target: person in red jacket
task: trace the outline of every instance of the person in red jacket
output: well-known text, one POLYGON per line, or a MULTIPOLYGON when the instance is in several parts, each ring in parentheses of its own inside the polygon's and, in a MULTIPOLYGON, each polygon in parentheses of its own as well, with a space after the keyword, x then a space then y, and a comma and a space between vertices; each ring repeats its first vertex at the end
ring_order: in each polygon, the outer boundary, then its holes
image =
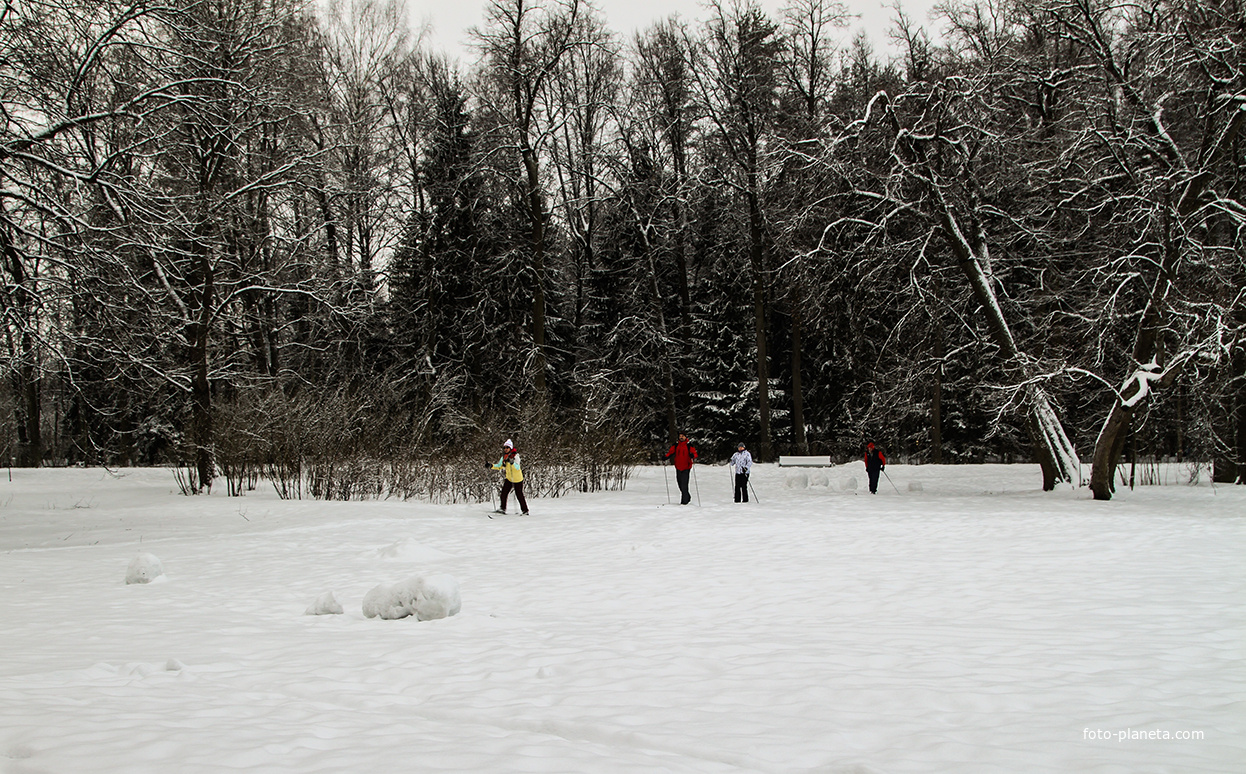
POLYGON ((688 437, 681 433, 678 437, 678 442, 671 446, 663 459, 671 459, 675 468, 677 481, 681 494, 681 505, 687 505, 691 500, 691 495, 689 491, 689 480, 691 468, 698 456, 696 448, 690 444, 688 437))
POLYGON ((865 465, 869 481, 869 490, 871 494, 876 494, 880 472, 885 468, 886 460, 885 455, 880 451, 876 449, 873 441, 866 444, 866 450, 863 458, 865 465))

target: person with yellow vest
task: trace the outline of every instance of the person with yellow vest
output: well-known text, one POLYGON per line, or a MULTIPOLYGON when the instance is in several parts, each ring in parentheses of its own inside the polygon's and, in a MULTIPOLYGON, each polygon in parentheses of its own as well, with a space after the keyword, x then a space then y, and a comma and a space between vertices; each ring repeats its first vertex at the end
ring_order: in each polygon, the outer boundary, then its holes
POLYGON ((521 465, 521 459, 512 441, 508 439, 503 444, 502 455, 498 462, 493 464, 485 463, 491 469, 504 471, 504 481, 501 489, 500 500, 500 507, 494 512, 503 514, 507 513, 507 501, 509 493, 513 490, 523 515, 530 515, 523 492, 523 475, 521 465))

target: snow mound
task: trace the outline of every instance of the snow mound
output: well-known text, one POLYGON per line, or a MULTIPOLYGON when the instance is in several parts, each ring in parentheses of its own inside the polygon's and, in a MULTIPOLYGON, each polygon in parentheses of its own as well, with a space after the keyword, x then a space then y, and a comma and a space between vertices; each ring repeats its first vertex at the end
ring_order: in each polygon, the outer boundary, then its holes
POLYGON ((304 615, 318 615, 343 614, 344 610, 340 603, 337 601, 332 591, 327 591, 318 596, 314 602, 306 609, 304 615))
POLYGON ((825 472, 819 470, 811 474, 809 480, 809 485, 825 487, 829 485, 829 478, 825 472))
POLYGON ((785 480, 785 486, 790 489, 806 489, 809 485, 809 478, 807 473, 803 472, 795 472, 788 474, 785 480))
POLYGON ((907 486, 908 491, 913 492, 922 492, 924 488, 922 482, 918 481, 909 482, 907 486))
POLYGON ((369 618, 376 617, 388 620, 414 616, 420 621, 438 619, 455 615, 460 611, 461 603, 459 582, 448 574, 417 576, 391 585, 381 584, 375 587, 365 595, 362 605, 364 615, 369 618))
POLYGON ((420 562, 428 562, 437 561, 449 558, 448 554, 410 539, 405 539, 375 550, 375 556, 381 559, 395 561, 420 562))
POLYGON ((843 482, 842 489, 845 491, 855 491, 858 487, 858 480, 854 477, 849 477, 843 482))
POLYGON ((155 556, 149 553, 141 553, 129 563, 126 576, 126 584, 147 584, 165 576, 161 561, 155 556))

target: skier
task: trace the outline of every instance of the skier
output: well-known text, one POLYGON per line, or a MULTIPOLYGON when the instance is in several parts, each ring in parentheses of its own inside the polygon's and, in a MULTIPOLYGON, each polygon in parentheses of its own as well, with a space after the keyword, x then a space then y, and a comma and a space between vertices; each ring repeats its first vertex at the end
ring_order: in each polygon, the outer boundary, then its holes
POLYGON ((687 436, 681 433, 678 437, 678 442, 671 446, 663 459, 672 459, 676 472, 677 483, 681 492, 681 505, 687 505, 692 500, 689 488, 690 471, 694 462, 698 456, 696 448, 690 444, 687 436))
POLYGON ((730 464, 734 472, 734 502, 749 502, 748 491, 748 482, 753 462, 750 452, 747 451, 744 443, 740 442, 736 453, 731 457, 730 464))
POLYGON ((865 465, 869 481, 869 490, 871 494, 876 494, 878 483, 880 473, 885 469, 886 459, 885 455, 880 451, 876 449, 874 442, 867 442, 865 454, 863 458, 865 465))
POLYGON ((507 513, 507 501, 509 493, 513 489, 523 515, 530 515, 523 492, 523 476, 521 466, 521 459, 512 441, 508 439, 503 444, 501 457, 497 463, 486 463, 487 468, 497 470, 503 470, 505 474, 500 496, 500 507, 494 512, 502 514, 507 513))

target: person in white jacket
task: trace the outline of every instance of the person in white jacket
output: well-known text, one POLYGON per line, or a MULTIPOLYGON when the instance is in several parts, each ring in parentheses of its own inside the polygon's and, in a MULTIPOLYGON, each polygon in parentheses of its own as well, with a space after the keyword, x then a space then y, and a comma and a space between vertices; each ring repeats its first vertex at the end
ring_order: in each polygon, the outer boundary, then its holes
POLYGON ((736 453, 731 457, 730 464, 734 472, 734 502, 748 502, 748 482, 753 462, 751 455, 745 448, 745 444, 740 442, 736 453))

